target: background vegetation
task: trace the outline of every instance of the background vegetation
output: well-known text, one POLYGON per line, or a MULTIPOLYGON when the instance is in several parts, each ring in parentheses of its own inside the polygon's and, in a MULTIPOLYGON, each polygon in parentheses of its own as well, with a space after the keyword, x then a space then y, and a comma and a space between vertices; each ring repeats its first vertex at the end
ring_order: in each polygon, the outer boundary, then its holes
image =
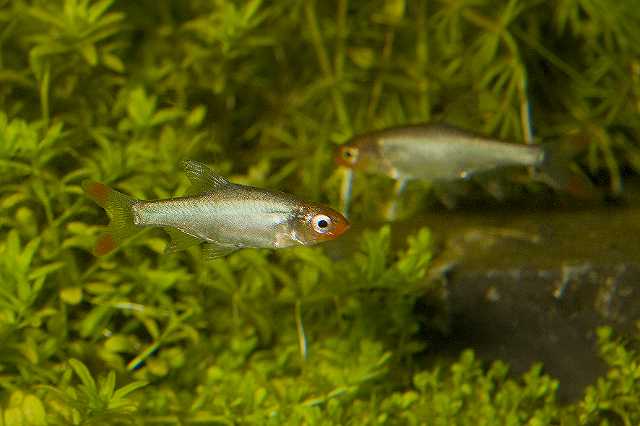
MULTIPOLYGON (((454 363, 423 364, 420 355, 429 343, 420 332, 446 321, 446 313, 425 312, 420 306, 438 305, 443 289, 424 277, 432 256, 431 234, 424 228, 399 249, 391 248, 389 227, 367 231, 354 251, 339 256, 329 248, 240 252, 224 260, 202 263, 197 248, 176 256, 161 256, 168 240, 160 231, 143 232, 107 258, 95 259, 89 252, 105 220, 104 213, 82 195, 79 183, 86 178, 101 180, 140 198, 168 197, 183 191, 188 183, 178 168, 181 157, 205 161, 237 182, 287 190, 306 198, 338 205, 340 176, 331 163, 331 150, 354 133, 393 124, 441 119, 519 142, 526 140, 529 108, 537 138, 576 141, 587 147, 581 166, 619 194, 624 170, 640 169, 640 150, 636 142, 640 124, 640 9, 633 1, 593 0, 488 0, 260 1, 201 0, 179 1, 0 0, 0 425, 211 424, 532 424, 638 424, 640 420, 639 362, 636 339, 622 344, 606 329, 599 330, 600 348, 611 370, 576 403, 562 406, 554 400, 558 384, 537 366, 521 378, 510 378, 503 362, 484 367, 467 351, 454 363)), ((352 217, 359 222, 378 209, 391 182, 376 178, 356 181, 352 217)))

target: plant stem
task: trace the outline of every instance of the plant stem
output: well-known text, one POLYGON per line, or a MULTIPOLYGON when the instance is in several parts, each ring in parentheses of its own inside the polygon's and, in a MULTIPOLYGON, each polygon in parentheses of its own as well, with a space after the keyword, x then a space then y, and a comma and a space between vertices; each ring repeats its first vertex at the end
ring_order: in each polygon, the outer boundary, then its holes
POLYGON ((307 354, 307 342, 302 318, 301 305, 301 300, 297 298, 295 305, 295 316, 299 347, 301 358, 303 362, 306 360, 307 354))
POLYGON ((393 28, 389 28, 385 33, 384 42, 380 63, 380 72, 374 83, 371 96, 371 100, 369 104, 368 115, 369 120, 373 119, 377 109, 384 85, 383 78, 387 66, 392 53, 395 31, 393 28))
POLYGON ((417 7, 416 28, 416 37, 417 41, 416 48, 417 79, 419 96, 418 103, 418 109, 421 120, 429 121, 431 109, 429 95, 429 80, 426 76, 426 70, 429 59, 429 52, 428 37, 426 17, 427 11, 426 0, 420 0, 417 7))
POLYGON ((521 126, 524 140, 526 144, 533 144, 533 133, 531 123, 531 111, 529 99, 527 93, 527 78, 524 69, 522 69, 522 75, 519 81, 518 90, 520 102, 520 112, 521 126))
POLYGON ((332 71, 330 63, 319 28, 317 18, 315 11, 315 0, 310 0, 305 3, 305 14, 308 23, 313 45, 317 56, 318 61, 325 78, 330 81, 332 86, 331 93, 336 115, 339 123, 342 128, 348 128, 350 123, 342 94, 336 86, 336 78, 332 71))

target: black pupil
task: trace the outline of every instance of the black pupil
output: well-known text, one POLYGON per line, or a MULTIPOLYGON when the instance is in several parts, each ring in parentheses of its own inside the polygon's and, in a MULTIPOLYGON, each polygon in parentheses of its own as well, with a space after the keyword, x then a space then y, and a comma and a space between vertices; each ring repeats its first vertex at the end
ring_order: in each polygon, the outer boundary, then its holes
POLYGON ((350 151, 345 151, 344 154, 344 156, 348 158, 348 157, 352 157, 350 156, 352 155, 350 151))
POLYGON ((327 220, 323 219, 320 219, 317 223, 318 227, 324 229, 322 228, 326 228, 328 225, 328 224, 327 220))

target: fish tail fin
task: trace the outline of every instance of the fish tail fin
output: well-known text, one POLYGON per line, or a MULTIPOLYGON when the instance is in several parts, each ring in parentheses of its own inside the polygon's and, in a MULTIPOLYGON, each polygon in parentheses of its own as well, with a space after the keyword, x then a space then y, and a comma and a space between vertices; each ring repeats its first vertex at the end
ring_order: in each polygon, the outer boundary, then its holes
POLYGON ((85 181, 82 185, 85 193, 99 205, 105 209, 111 218, 107 232, 99 237, 94 248, 94 254, 97 256, 103 256, 114 250, 123 240, 139 231, 134 222, 133 204, 137 201, 136 200, 113 189, 104 184, 97 182, 85 181))
POLYGON ((572 168, 572 159, 575 155, 575 150, 572 150, 562 144, 554 143, 556 144, 548 144, 543 146, 543 156, 542 160, 535 168, 533 173, 535 178, 542 181, 559 190, 564 191, 577 198, 586 199, 593 199, 596 195, 596 191, 593 185, 587 177, 577 169, 572 168))

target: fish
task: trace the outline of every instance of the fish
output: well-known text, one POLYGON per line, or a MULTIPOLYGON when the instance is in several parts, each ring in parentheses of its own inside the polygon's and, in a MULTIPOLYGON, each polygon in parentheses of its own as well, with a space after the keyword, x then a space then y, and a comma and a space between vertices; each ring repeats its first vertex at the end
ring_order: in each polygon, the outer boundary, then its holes
POLYGON ((166 252, 173 252, 204 243, 203 252, 208 259, 223 257, 243 248, 280 248, 312 245, 337 238, 349 229, 351 223, 340 213, 327 206, 303 200, 286 193, 232 183, 214 172, 204 164, 193 160, 185 160, 182 164, 185 173, 192 184, 187 196, 154 200, 139 200, 121 193, 100 182, 86 181, 82 183, 86 195, 107 211, 111 218, 107 232, 98 238, 93 252, 97 256, 103 256, 111 252, 121 243, 144 227, 161 227, 172 237, 166 252))
POLYGON ((399 181, 414 180, 425 180, 433 182, 446 182, 460 179, 467 180, 477 174, 504 167, 515 166, 526 166, 532 171, 532 177, 557 189, 566 191, 578 196, 588 196, 590 189, 584 178, 569 169, 569 154, 551 145, 532 144, 528 145, 511 143, 481 135, 445 124, 432 123, 388 128, 357 135, 338 148, 335 158, 337 164, 349 168, 388 176, 399 181))

